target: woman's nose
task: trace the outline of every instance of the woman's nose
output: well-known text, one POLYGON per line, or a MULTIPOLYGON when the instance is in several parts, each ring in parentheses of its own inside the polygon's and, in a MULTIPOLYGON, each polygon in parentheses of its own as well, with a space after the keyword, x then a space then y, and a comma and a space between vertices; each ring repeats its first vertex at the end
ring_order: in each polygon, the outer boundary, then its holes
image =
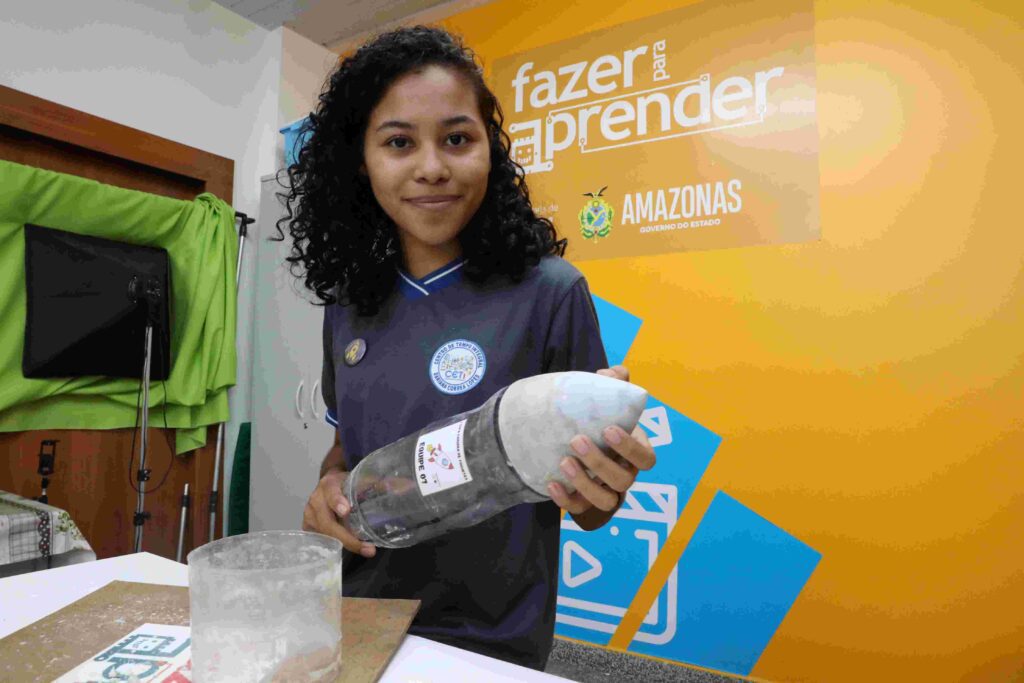
POLYGON ((450 170, 446 161, 440 151, 435 146, 425 145, 420 148, 417 156, 416 177, 418 181, 434 184, 450 178, 450 170))

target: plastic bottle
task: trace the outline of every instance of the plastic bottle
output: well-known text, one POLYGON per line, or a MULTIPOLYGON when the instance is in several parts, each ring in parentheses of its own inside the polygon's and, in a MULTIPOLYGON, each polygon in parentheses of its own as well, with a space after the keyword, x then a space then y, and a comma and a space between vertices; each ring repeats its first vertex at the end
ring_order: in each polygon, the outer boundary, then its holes
POLYGON ((607 455, 614 456, 600 432, 613 424, 630 433, 636 425, 647 401, 647 391, 635 385, 592 373, 566 372, 540 375, 518 381, 496 393, 479 408, 440 420, 375 451, 361 461, 346 480, 345 495, 353 505, 348 523, 357 536, 380 547, 393 548, 411 546, 458 528, 471 527, 514 505, 548 500, 546 488, 550 481, 560 481, 571 493, 573 489, 558 466, 569 452, 569 440, 577 434, 584 434, 607 455))

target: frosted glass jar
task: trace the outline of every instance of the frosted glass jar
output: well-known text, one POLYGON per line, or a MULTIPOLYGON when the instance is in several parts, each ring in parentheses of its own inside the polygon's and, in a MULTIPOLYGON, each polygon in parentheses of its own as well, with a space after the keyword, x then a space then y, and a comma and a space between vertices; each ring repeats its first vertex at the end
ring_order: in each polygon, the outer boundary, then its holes
POLYGON ((298 531, 266 531, 224 538, 197 548, 188 555, 192 646, 192 680, 196 683, 295 681, 335 681, 341 670, 341 542, 323 535, 298 531))

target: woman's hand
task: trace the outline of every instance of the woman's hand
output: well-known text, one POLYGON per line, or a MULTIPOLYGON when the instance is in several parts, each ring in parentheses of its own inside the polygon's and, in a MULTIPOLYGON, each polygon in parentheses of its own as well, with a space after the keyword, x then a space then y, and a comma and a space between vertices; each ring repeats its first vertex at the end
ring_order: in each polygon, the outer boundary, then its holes
POLYGON ((308 500, 303 513, 303 530, 316 532, 336 538, 350 551, 369 558, 375 555, 377 547, 358 538, 347 525, 347 518, 351 510, 351 504, 342 493, 344 484, 349 474, 338 467, 332 467, 324 473, 308 500))
MULTIPOLYGON (((552 482, 548 487, 548 492, 554 502, 572 515, 577 524, 586 530, 596 529, 608 521, 621 504, 625 493, 636 479, 639 470, 650 470, 654 465, 656 460, 653 448, 644 430, 638 425, 630 436, 617 426, 610 426, 604 430, 603 435, 607 443, 617 454, 617 458, 611 458, 598 449, 587 437, 580 435, 573 437, 570 444, 576 456, 567 456, 561 463, 561 470, 577 490, 570 495, 562 484, 552 482), (596 475, 592 480, 584 468, 588 469, 596 475)), ((625 381, 629 380, 629 371, 622 365, 607 369, 599 370, 598 374, 625 381)))

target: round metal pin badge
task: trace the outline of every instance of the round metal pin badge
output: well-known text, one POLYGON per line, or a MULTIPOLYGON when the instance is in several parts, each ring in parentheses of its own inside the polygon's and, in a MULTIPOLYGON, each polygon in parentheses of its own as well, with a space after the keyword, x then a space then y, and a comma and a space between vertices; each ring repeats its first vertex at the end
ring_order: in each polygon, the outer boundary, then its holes
POLYGON ((344 360, 347 366, 354 366, 362 360, 366 352, 366 342, 361 338, 356 338, 347 345, 344 354, 344 360))

